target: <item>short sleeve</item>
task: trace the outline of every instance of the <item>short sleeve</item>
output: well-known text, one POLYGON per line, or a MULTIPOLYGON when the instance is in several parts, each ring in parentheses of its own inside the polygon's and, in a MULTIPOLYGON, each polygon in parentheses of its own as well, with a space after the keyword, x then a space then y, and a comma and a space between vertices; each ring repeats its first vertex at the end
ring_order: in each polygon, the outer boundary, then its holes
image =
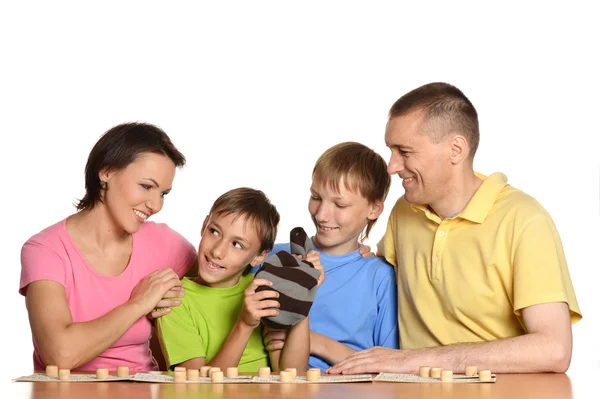
POLYGON ((169 251, 169 257, 167 260, 168 264, 167 266, 172 268, 177 274, 181 278, 187 273, 194 263, 197 255, 195 247, 185 238, 179 233, 171 228, 167 227, 167 239, 169 251))
POLYGON ((568 269, 561 241, 557 231, 549 215, 541 213, 530 218, 521 230, 516 243, 513 256, 514 262, 514 311, 520 318, 522 309, 537 304, 555 302, 566 302, 569 306, 572 324, 581 319, 581 312, 578 305, 568 269))
POLYGON ((394 270, 392 266, 384 262, 378 271, 377 302, 377 319, 374 334, 374 341, 375 345, 399 350, 398 310, 398 298, 396 278, 394 270))
POLYGON ((170 313, 157 319, 157 330, 161 348, 169 369, 176 365, 191 359, 206 357, 206 347, 202 339, 187 308, 182 305, 172 308, 170 313))
POLYGON ((397 212, 398 204, 393 208, 389 217, 386 229, 384 235, 377 245, 378 253, 377 255, 385 258, 389 263, 395 267, 397 267, 397 263, 395 243, 395 233, 394 226, 398 211, 397 212))
POLYGON ((48 280, 55 281, 62 285, 66 290, 66 266, 64 261, 56 252, 44 245, 34 240, 29 240, 23 246, 21 252, 21 275, 20 280, 19 293, 24 296, 26 295, 27 287, 30 283, 41 280, 48 280))

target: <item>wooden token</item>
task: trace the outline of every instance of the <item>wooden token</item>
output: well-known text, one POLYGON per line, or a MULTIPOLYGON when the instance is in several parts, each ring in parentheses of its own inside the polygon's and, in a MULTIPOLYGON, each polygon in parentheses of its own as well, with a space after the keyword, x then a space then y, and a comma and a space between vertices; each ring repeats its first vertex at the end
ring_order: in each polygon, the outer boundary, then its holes
POLYGON ((268 377, 271 375, 271 371, 270 367, 269 367, 263 366, 265 367, 259 367, 259 377, 268 377))
POLYGON ((223 382, 224 379, 222 371, 212 371, 214 372, 210 373, 211 379, 212 382, 217 383, 223 382))
POLYGON ((47 366, 46 367, 46 375, 49 377, 58 378, 58 366, 54 365, 49 365, 47 366))
POLYGON ((61 380, 69 380, 70 378, 70 370, 68 369, 59 369, 58 372, 58 379, 61 380))
POLYGON ((441 374, 442 370, 440 367, 432 367, 430 370, 430 377, 433 378, 441 378, 441 374))
POLYGON ((419 376, 424 378, 428 378, 430 377, 430 373, 431 367, 427 366, 420 366, 419 369, 419 376))
POLYGON ((117 369, 117 376, 121 378, 128 378, 129 376, 129 368, 126 366, 118 366, 117 369))
POLYGON ((316 381, 320 379, 321 375, 321 370, 317 368, 311 368, 313 369, 309 369, 306 374, 307 380, 308 381, 316 381))
POLYGON ((293 380, 292 376, 292 372, 288 371, 280 371, 280 382, 283 383, 291 383, 293 380))
POLYGON ((199 377, 199 370, 197 369, 187 369, 186 372, 186 376, 188 381, 196 381, 199 377))
POLYGON ((477 376, 477 367, 475 366, 466 366, 465 371, 465 375, 470 377, 477 376))
POLYGON ((441 380, 444 381, 453 381, 453 374, 452 370, 442 370, 441 373, 441 380))
POLYGON ((178 370, 174 372, 174 382, 178 383, 185 382, 187 377, 186 372, 187 371, 184 371, 178 370))
POLYGON ((489 370, 480 370, 479 373, 479 380, 485 382, 490 381, 492 380, 491 375, 491 371, 489 370))
POLYGON ((291 373, 292 375, 292 379, 295 379, 297 375, 297 372, 296 368, 287 368, 283 371, 287 371, 291 373))
POLYGON ((226 370, 227 379, 228 378, 237 378, 239 374, 238 372, 238 368, 236 367, 228 367, 226 370))
POLYGON ((209 366, 202 366, 200 370, 200 376, 203 377, 209 377, 209 375, 208 373, 211 367, 209 366))
POLYGON ((96 370, 96 379, 99 380, 104 380, 108 378, 109 376, 109 372, 107 368, 100 368, 96 370))

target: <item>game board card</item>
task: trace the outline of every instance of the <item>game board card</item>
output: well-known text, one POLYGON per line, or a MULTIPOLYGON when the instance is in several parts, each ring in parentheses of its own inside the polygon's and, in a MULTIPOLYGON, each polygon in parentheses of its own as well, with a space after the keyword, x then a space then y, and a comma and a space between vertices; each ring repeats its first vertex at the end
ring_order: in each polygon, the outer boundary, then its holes
MULTIPOLYGON (((157 374, 145 373, 138 373, 130 380, 137 382, 162 383, 175 383, 172 375, 157 374)), ((222 384, 223 383, 248 383, 252 382, 252 376, 239 376, 235 378, 230 378, 224 377, 222 384)), ((192 381, 185 381, 180 383, 192 384, 199 383, 205 384, 207 383, 209 384, 213 383, 209 377, 200 377, 196 380, 192 381)))
MULTIPOLYGON (((308 383, 312 384, 329 383, 342 383, 365 382, 369 382, 373 381, 372 375, 368 374, 361 374, 357 375, 321 375, 320 380, 312 381, 307 381, 306 376, 299 376, 294 379, 291 383, 301 383, 303 384, 308 383)), ((279 375, 273 375, 268 377, 259 377, 257 376, 252 379, 252 383, 270 383, 281 384, 279 375)))
POLYGON ((126 378, 114 376, 110 375, 108 378, 100 380, 97 379, 95 374, 71 374, 68 380, 60 380, 55 377, 49 377, 44 374, 37 373, 27 376, 20 377, 12 381, 19 382, 103 382, 124 381, 128 381, 132 380, 132 377, 126 378))
POLYGON ((479 378, 477 376, 473 377, 468 377, 464 375, 455 375, 452 381, 442 381, 436 378, 421 377, 417 375, 409 374, 379 373, 374 379, 374 381, 394 382, 407 383, 478 383, 495 382, 497 377, 493 373, 491 381, 479 381, 479 378))

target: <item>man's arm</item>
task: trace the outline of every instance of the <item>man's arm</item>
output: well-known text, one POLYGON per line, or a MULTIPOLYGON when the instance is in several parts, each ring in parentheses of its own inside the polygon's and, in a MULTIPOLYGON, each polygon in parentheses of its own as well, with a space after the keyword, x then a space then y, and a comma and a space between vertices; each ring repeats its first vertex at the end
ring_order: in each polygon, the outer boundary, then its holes
POLYGON ((328 370, 331 374, 353 374, 367 372, 415 373, 421 365, 436 366, 462 373, 467 365, 474 365, 481 369, 488 369, 498 373, 566 372, 570 364, 572 349, 572 335, 569 306, 563 302, 556 302, 534 305, 523 309, 522 314, 527 333, 521 336, 483 343, 464 343, 445 346, 412 350, 396 350, 378 347, 359 352, 349 357, 328 370))

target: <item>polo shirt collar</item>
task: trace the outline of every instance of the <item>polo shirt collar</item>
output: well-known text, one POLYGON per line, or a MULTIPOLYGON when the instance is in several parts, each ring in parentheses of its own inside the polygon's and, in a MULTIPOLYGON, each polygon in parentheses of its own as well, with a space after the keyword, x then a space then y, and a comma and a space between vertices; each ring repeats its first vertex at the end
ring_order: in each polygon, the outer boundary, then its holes
POLYGON ((497 172, 487 177, 475 171, 475 175, 483 180, 482 184, 480 186, 465 208, 458 216, 476 223, 482 223, 490 212, 500 193, 507 184, 507 177, 502 173, 497 172))
MULTIPOLYGON (((502 173, 497 172, 487 177, 477 172, 474 172, 476 176, 484 180, 469 202, 460 214, 456 216, 477 223, 482 223, 495 203, 498 196, 502 190, 507 184, 507 177, 502 173)), ((441 224, 441 218, 436 214, 426 205, 412 205, 412 209, 416 212, 420 210, 431 220, 441 224)))

